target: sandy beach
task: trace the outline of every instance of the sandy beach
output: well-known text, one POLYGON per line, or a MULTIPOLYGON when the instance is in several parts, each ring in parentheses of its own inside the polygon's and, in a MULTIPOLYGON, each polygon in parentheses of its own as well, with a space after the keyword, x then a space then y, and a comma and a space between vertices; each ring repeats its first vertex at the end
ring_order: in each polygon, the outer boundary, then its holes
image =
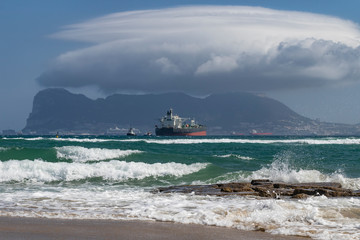
POLYGON ((75 239, 79 240, 84 239, 155 239, 218 239, 230 240, 235 239, 249 240, 247 239, 268 240, 302 240, 307 239, 301 237, 273 235, 268 233, 253 231, 245 231, 234 229, 188 224, 178 224, 166 222, 138 221, 122 221, 100 220, 74 220, 35 218, 5 217, 0 217, 0 238, 3 240, 13 240, 26 239, 31 240, 54 239, 75 239))

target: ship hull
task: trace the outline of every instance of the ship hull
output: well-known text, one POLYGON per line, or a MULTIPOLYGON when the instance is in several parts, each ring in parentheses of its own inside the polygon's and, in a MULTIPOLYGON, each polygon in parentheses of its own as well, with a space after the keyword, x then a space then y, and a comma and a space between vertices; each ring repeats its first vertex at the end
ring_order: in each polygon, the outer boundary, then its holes
POLYGON ((206 129, 203 127, 199 128, 189 128, 185 129, 181 128, 156 128, 155 131, 156 135, 159 136, 206 136, 206 129))
POLYGON ((256 136, 268 136, 273 134, 271 133, 251 133, 251 135, 256 136))

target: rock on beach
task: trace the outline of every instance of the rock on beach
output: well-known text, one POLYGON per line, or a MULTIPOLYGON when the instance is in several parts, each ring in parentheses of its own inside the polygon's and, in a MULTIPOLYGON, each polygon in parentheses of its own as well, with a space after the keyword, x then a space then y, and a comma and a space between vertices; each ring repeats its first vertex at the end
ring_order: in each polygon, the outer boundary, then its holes
POLYGON ((355 191, 343 188, 340 183, 332 182, 321 182, 299 183, 294 183, 274 182, 268 179, 257 179, 246 183, 239 182, 223 183, 208 185, 186 185, 166 187, 159 188, 153 192, 166 193, 193 193, 199 195, 210 195, 223 196, 234 195, 245 196, 249 195, 267 198, 296 198, 294 199, 306 198, 310 196, 342 197, 360 197, 360 191, 355 191))

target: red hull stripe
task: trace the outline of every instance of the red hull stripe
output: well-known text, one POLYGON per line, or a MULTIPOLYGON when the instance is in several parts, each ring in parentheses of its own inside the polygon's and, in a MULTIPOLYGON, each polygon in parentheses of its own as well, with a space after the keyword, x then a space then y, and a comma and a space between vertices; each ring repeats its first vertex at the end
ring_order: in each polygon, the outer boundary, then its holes
POLYGON ((252 135, 272 135, 272 133, 252 133, 252 135))
POLYGON ((179 135, 184 136, 206 136, 206 131, 202 131, 198 132, 194 132, 190 133, 179 134, 179 135))

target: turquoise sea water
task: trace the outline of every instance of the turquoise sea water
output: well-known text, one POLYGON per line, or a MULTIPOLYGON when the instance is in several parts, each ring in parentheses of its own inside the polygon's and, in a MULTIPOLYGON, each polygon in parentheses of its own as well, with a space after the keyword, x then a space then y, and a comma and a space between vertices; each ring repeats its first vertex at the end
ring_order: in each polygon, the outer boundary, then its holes
POLYGON ((354 137, 217 137, 184 137, 180 138, 166 137, 97 137, 89 136, 56 138, 55 137, 0 137, 0 216, 16 216, 91 219, 141 219, 223 226, 251 230, 262 229, 277 234, 309 236, 318 239, 360 239, 360 198, 341 198, 312 197, 305 200, 288 200, 260 199, 252 197, 227 197, 199 196, 192 194, 155 194, 150 191, 158 187, 185 184, 207 184, 236 181, 242 182, 260 178, 267 178, 275 181, 296 182, 309 182, 332 181, 341 183, 343 187, 355 190, 360 189, 360 138, 354 137))

